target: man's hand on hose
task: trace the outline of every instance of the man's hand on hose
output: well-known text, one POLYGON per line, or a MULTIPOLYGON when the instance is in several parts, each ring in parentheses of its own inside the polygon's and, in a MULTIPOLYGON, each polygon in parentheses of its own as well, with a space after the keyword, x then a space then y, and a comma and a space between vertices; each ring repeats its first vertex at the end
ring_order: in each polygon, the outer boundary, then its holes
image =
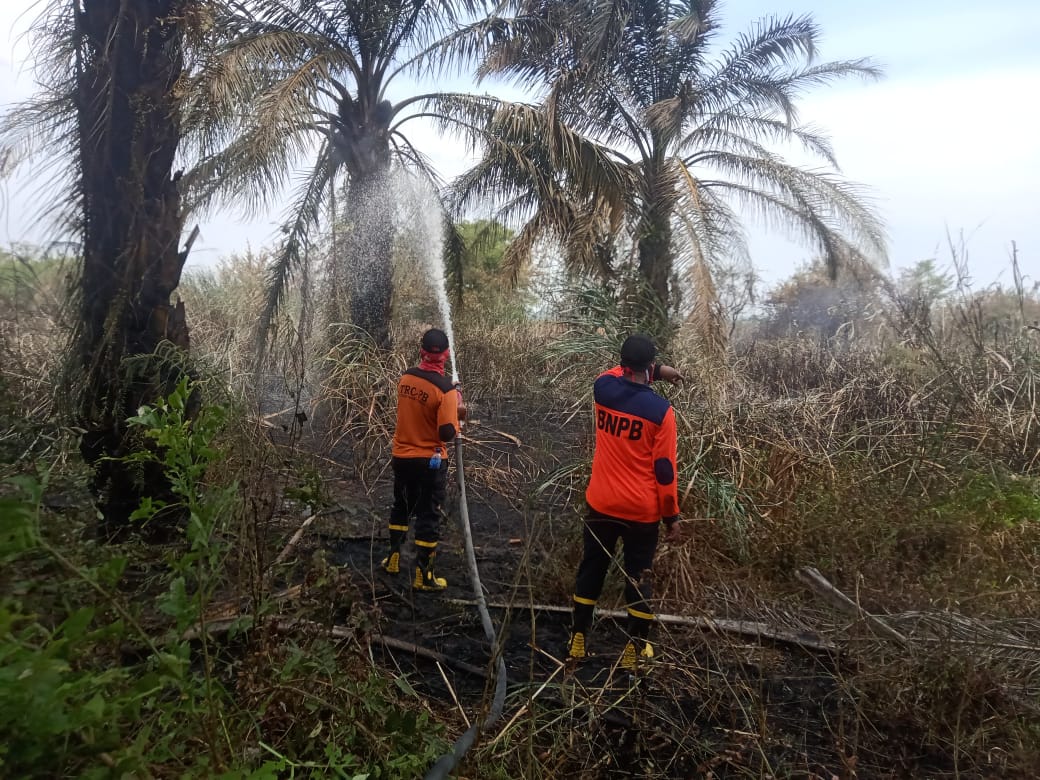
POLYGON ((659 364, 659 375, 661 380, 667 381, 673 385, 677 385, 682 383, 686 380, 679 370, 671 366, 663 364, 659 364))
POLYGON ((454 385, 457 395, 457 409, 458 419, 461 421, 466 419, 467 413, 467 407, 463 399, 461 391, 461 383, 457 382, 454 385))
POLYGON ((682 520, 677 515, 667 518, 663 518, 665 529, 664 540, 671 544, 678 544, 683 540, 684 536, 682 525, 682 520))

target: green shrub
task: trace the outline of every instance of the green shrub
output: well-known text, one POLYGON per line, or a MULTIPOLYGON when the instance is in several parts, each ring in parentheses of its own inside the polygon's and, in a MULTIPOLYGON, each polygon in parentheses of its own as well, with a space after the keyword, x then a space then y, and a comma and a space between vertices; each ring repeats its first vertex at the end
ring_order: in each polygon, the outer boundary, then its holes
MULTIPOLYGON (((185 518, 183 546, 168 551, 163 562, 149 549, 96 547, 68 532, 68 518, 51 515, 42 507, 47 478, 15 477, 0 486, 0 570, 5 594, 0 607, 0 776, 33 778, 147 776, 247 778, 303 777, 408 778, 420 775, 447 747, 442 731, 405 681, 391 680, 370 663, 358 640, 334 641, 317 622, 301 621, 302 630, 285 630, 264 620, 265 605, 235 623, 220 641, 199 626, 213 597, 227 585, 226 561, 235 540, 231 519, 238 510, 237 482, 216 480, 213 467, 222 457, 214 442, 229 413, 223 407, 208 405, 192 419, 186 414, 193 387, 184 380, 168 398, 142 409, 133 420, 157 446, 130 458, 162 461, 178 506, 185 518), (130 553, 136 554, 135 567, 159 573, 149 578, 165 592, 135 592, 129 604, 120 589, 130 553)), ((344 605, 343 581, 334 571, 310 584, 323 605, 344 605)), ((143 502, 138 520, 157 522, 174 506, 143 502)), ((353 616, 360 632, 364 616, 353 616)))
POLYGON ((967 522, 987 530, 1014 527, 1023 522, 1040 521, 1040 484, 1036 479, 998 471, 989 473, 970 473, 958 485, 933 506, 932 510, 938 518, 951 522, 967 522))
POLYGON ((12 593, 31 593, 34 602, 54 607, 50 614, 38 614, 20 598, 4 597, 0 604, 0 739, 0 774, 11 777, 108 776, 113 772, 133 772, 147 764, 145 754, 151 747, 130 737, 137 724, 163 707, 164 692, 180 685, 184 670, 176 659, 156 651, 147 663, 122 666, 109 663, 125 642, 152 643, 132 618, 105 595, 122 573, 127 559, 116 555, 91 568, 80 568, 42 536, 40 525, 41 502, 46 482, 23 476, 10 481, 0 504, 0 558, 9 573, 29 561, 38 567, 42 556, 56 563, 61 575, 30 583, 13 582, 12 593), (101 596, 97 605, 71 607, 62 602, 83 582, 101 596))

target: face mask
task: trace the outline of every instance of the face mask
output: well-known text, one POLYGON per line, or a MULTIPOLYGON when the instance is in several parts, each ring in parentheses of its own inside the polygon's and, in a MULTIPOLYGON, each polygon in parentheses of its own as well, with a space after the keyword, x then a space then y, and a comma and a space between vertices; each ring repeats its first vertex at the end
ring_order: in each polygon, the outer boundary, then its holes
POLYGON ((422 370, 434 371, 443 374, 445 369, 445 364, 449 356, 449 350, 437 353, 428 352, 420 348, 420 363, 418 367, 422 370))

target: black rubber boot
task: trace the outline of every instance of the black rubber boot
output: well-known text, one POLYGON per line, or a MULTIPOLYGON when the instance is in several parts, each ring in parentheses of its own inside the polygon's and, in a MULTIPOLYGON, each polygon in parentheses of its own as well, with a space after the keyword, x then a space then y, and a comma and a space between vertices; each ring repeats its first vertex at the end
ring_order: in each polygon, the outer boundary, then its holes
POLYGON ((587 657, 586 641, 591 627, 594 611, 594 604, 587 604, 579 601, 575 598, 570 637, 568 641, 567 654, 567 659, 581 660, 587 657))
POLYGON ((435 576, 434 569, 435 550, 431 548, 421 546, 417 546, 417 551, 415 569, 415 574, 413 582, 413 590, 428 591, 435 591, 444 590, 447 586, 446 579, 435 576))
POLYGON ((381 566, 387 573, 396 574, 400 572, 400 549, 407 535, 408 530, 408 526, 402 526, 391 523, 389 527, 389 551, 387 555, 381 562, 381 566))

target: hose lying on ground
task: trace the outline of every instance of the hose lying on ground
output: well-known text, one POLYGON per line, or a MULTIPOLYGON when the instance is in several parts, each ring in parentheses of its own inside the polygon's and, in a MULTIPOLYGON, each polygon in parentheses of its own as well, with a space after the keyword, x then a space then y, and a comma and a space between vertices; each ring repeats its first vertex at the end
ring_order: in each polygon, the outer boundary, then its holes
POLYGON ((444 780, 458 764, 475 742, 476 738, 483 729, 494 724, 501 715, 504 708, 506 689, 506 669, 484 593, 476 560, 469 520, 464 474, 461 437, 456 437, 455 444, 457 477, 460 491, 459 520, 464 539, 467 564, 479 614, 484 631, 496 660, 495 689, 491 707, 483 722, 476 721, 455 742, 451 753, 443 754, 426 773, 425 780, 444 780))

